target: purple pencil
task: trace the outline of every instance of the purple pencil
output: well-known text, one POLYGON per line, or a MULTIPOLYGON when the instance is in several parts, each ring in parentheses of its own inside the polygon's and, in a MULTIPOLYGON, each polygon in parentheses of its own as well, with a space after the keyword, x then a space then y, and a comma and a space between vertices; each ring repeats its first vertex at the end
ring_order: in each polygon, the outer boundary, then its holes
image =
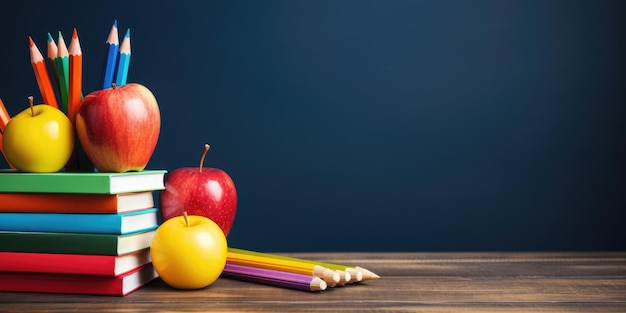
POLYGON ((327 289, 327 283, 319 277, 308 275, 292 273, 280 271, 240 265, 227 263, 222 273, 222 277, 230 278, 265 284, 274 286, 307 291, 321 291, 327 289))

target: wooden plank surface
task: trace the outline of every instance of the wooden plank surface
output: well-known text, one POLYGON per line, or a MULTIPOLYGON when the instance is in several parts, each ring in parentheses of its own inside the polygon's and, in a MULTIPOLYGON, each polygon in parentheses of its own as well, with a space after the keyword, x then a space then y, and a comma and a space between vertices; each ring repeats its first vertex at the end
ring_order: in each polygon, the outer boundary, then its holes
POLYGON ((380 275, 381 279, 332 288, 322 292, 313 293, 280 288, 223 278, 206 289, 190 291, 173 290, 159 279, 125 297, 0 292, 0 312, 82 312, 97 311, 120 312, 274 312, 451 312, 626 312, 626 252, 512 252, 408 253, 281 253, 287 255, 320 261, 363 266, 380 275))

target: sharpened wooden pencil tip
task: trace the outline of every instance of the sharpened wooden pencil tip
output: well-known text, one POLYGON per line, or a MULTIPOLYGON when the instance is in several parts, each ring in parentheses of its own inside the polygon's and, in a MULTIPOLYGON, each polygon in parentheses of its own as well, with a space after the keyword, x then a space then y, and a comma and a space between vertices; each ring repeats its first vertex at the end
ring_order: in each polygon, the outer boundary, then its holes
POLYGON ((350 282, 359 282, 363 280, 363 276, 362 272, 353 268, 346 268, 346 272, 350 273, 350 274, 352 278, 350 282))
POLYGON ((310 287, 312 291, 322 291, 327 289, 327 284, 325 281, 318 277, 314 277, 316 278, 313 278, 310 284, 310 287))
POLYGON ((354 268, 362 272, 363 278, 363 280, 368 280, 379 279, 380 277, 380 276, 364 268, 358 266, 354 268))
POLYGON ((338 283, 339 286, 343 286, 351 281, 351 274, 345 271, 340 270, 336 270, 337 273, 339 274, 340 280, 338 283))
POLYGON ((325 281, 330 284, 338 283, 340 281, 340 277, 338 273, 334 271, 324 267, 317 265, 313 267, 313 275, 319 277, 325 281))

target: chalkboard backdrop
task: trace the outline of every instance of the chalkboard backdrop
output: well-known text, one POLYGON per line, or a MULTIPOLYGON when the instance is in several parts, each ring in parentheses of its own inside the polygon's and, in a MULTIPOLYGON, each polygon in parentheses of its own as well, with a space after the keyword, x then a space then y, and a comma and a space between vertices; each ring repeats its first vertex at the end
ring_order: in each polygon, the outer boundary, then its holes
POLYGON ((626 250, 626 95, 626 1, 526 0, 423 0, 109 1, 21 1, 1 10, 0 25, 3 33, 0 54, 0 96, 12 115, 26 108, 29 94, 42 102, 29 60, 28 35, 45 54, 47 33, 69 36, 76 27, 83 52, 84 94, 98 89, 105 50, 104 43, 114 19, 122 33, 131 28, 132 55, 128 81, 144 83, 157 96, 162 114, 161 136, 148 168, 172 170, 179 167, 197 166, 204 143, 212 145, 204 165, 226 170, 236 183, 239 197, 238 214, 228 242, 233 247, 270 251, 612 250, 626 250))

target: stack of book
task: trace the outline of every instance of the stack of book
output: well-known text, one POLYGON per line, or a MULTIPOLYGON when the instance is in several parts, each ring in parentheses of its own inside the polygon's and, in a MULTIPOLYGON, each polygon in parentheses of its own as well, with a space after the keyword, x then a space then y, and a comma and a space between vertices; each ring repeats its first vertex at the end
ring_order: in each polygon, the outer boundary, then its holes
POLYGON ((3 169, 0 173, 0 291, 63 293, 125 296, 159 276, 152 267, 149 249, 154 234, 160 222, 160 214, 155 206, 154 195, 155 190, 163 190, 165 170, 146 170, 138 172, 116 173, 89 172, 23 173, 3 169))

